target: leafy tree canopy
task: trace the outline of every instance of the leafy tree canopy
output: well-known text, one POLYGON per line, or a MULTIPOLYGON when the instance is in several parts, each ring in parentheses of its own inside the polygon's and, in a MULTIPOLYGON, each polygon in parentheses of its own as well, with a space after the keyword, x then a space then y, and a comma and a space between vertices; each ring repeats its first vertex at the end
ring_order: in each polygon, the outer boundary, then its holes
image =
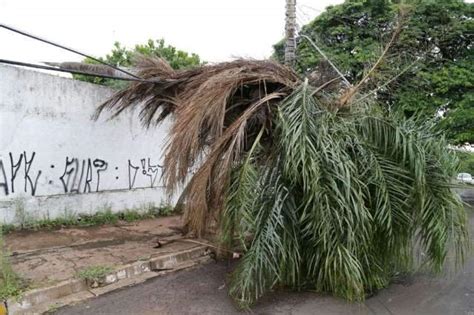
MULTIPOLYGON (((474 35, 474 5, 458 0, 413 0, 409 1, 381 0, 348 0, 340 5, 332 6, 311 22, 302 28, 301 33, 310 37, 344 73, 352 83, 359 80, 380 54, 382 46, 387 42, 394 30, 399 9, 408 10, 408 18, 403 25, 403 30, 384 65, 387 80, 396 75, 402 73, 385 89, 378 92, 378 99, 391 108, 402 111, 406 116, 439 117, 439 128, 445 130, 452 143, 459 144, 467 142, 474 143, 474 57, 472 44, 474 35)), ((305 38, 300 37, 297 50, 297 70, 302 73, 309 73, 316 69, 322 58, 305 38)), ((284 41, 274 45, 276 59, 283 61, 284 41)))
POLYGON ((465 151, 462 151, 458 153, 459 160, 460 158, 460 163, 459 172, 466 172, 474 175, 474 153, 465 151))
MULTIPOLYGON (((122 67, 131 67, 134 59, 138 54, 146 56, 153 56, 162 58, 168 62, 173 69, 180 69, 189 68, 200 65, 202 63, 199 56, 194 53, 190 54, 165 43, 164 39, 155 40, 149 39, 146 44, 137 45, 132 49, 122 46, 119 42, 115 42, 112 51, 104 57, 97 58, 111 64, 122 67)), ((84 81, 118 88, 122 88, 127 84, 123 81, 79 75, 74 75, 74 78, 84 81)), ((96 64, 97 62, 87 57, 83 62, 91 64, 96 64)))

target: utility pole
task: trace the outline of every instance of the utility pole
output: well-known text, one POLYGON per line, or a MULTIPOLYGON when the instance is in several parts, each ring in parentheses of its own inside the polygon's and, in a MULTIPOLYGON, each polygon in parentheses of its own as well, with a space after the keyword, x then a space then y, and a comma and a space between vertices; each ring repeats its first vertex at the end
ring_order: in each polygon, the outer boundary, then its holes
POLYGON ((286 0, 286 18, 285 31, 286 35, 285 54, 285 64, 289 66, 293 66, 295 62, 296 56, 296 0, 286 0))

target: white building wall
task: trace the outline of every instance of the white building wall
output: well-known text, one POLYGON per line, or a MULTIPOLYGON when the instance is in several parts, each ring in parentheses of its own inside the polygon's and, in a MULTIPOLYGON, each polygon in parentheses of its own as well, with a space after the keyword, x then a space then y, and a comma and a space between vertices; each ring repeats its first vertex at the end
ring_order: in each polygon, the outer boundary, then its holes
POLYGON ((96 108, 113 93, 110 89, 92 84, 16 67, 0 66, 0 223, 15 223, 26 214, 31 219, 55 218, 67 214, 91 214, 106 208, 116 211, 142 207, 152 202, 156 205, 167 201, 160 179, 162 171, 160 166, 169 123, 147 130, 140 125, 137 113, 129 112, 114 120, 107 120, 105 115, 97 121, 90 119, 96 108))

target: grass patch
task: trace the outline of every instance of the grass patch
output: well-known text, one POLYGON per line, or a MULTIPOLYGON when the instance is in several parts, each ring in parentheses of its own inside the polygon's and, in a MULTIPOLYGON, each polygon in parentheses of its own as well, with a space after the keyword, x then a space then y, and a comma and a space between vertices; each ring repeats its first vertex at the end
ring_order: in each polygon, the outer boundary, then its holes
POLYGON ((108 274, 112 272, 114 268, 107 266, 97 265, 95 266, 91 266, 84 269, 78 272, 77 277, 78 277, 89 282, 98 282, 108 274))
POLYGON ((154 207, 153 205, 149 205, 144 211, 136 210, 127 210, 123 212, 116 213, 119 219, 127 222, 131 222, 145 219, 149 219, 171 215, 175 213, 173 207, 169 205, 162 205, 159 207, 154 207))
POLYGON ((0 235, 4 235, 9 233, 14 230, 17 229, 13 224, 5 224, 1 225, 0 223, 0 235))
POLYGON ((5 250, 4 245, 2 233, 2 226, 0 226, 0 301, 6 300, 11 297, 15 297, 20 295, 26 287, 25 283, 21 279, 13 270, 7 256, 8 256, 5 250))
POLYGON ((96 226, 108 224, 116 224, 120 221, 131 222, 147 219, 151 219, 170 215, 177 213, 171 205, 163 204, 157 207, 153 204, 148 204, 141 208, 131 209, 125 211, 113 213, 111 207, 105 207, 103 210, 91 215, 85 215, 83 214, 77 215, 65 210, 63 216, 55 219, 51 219, 47 218, 38 220, 22 220, 17 227, 11 224, 3 226, 3 234, 9 233, 13 231, 24 230, 47 230, 56 229, 64 227, 83 227, 96 226))

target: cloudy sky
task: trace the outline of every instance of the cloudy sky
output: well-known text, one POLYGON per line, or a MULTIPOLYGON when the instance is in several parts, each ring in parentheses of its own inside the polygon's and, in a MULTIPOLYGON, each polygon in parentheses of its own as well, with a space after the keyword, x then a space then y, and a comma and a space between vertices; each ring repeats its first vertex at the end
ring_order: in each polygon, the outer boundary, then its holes
MULTIPOLYGON (((284 36, 284 0, 153 0, 116 0, 112 1, 86 0, 75 1, 63 0, 0 0, 0 22, 23 30, 95 56, 102 56, 110 51, 114 42, 118 41, 128 46, 144 42, 150 38, 156 39, 163 38, 169 43, 181 49, 199 54, 205 61, 220 61, 238 57, 264 58, 271 54, 273 44, 284 36)), ((16 34, 0 28, 0 58, 30 62, 47 61, 79 61, 81 57, 16 34)), ((297 0, 297 19, 300 24, 306 23, 317 15, 329 5, 340 3, 344 0, 297 0)))

